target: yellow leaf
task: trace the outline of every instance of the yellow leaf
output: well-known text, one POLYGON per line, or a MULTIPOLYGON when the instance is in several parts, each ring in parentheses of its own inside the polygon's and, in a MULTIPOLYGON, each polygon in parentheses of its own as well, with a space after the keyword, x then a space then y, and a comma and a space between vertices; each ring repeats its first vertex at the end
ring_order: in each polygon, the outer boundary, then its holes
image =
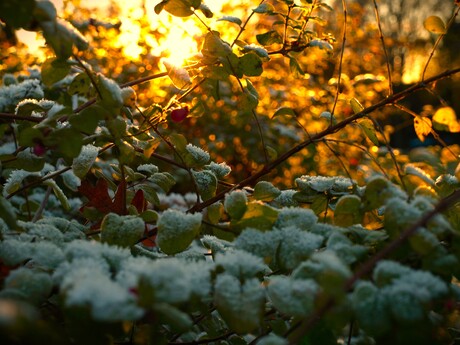
POLYGON ((460 125, 457 120, 455 110, 450 107, 440 107, 433 116, 433 121, 437 129, 443 130, 447 130, 451 132, 460 132, 460 125))
POLYGON ((445 34, 446 32, 446 27, 443 21, 440 17, 436 16, 428 16, 430 17, 426 18, 423 24, 426 30, 436 34, 445 34))
POLYGON ((414 119, 414 127, 416 134, 420 141, 424 141, 426 136, 431 132, 432 127, 432 123, 430 119, 426 117, 416 116, 414 119))
POLYGON ((364 108, 360 102, 355 98, 353 98, 350 100, 350 104, 352 108, 352 109, 355 114, 360 112, 365 109, 364 108))

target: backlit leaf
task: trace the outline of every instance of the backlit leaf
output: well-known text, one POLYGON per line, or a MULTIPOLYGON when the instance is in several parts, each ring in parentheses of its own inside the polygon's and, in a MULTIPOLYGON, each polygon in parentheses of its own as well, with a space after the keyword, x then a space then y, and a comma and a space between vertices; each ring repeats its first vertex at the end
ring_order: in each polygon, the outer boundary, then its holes
POLYGON ((216 21, 225 21, 237 24, 237 25, 241 25, 242 24, 242 20, 240 18, 232 16, 224 16, 220 18, 216 21))
POLYGON ((374 145, 378 146, 379 142, 377 137, 375 128, 373 122, 369 119, 363 118, 359 120, 358 119, 358 124, 362 130, 363 130, 368 139, 370 139, 374 145))
POLYGON ((444 22, 440 17, 436 16, 428 16, 430 17, 426 18, 423 24, 426 30, 436 34, 445 34, 446 32, 446 27, 444 22))
POLYGON ((50 58, 45 61, 42 66, 42 70, 41 74, 43 83, 48 86, 50 86, 66 77, 70 71, 71 67, 66 60, 63 60, 54 58, 50 58))
POLYGON ((438 130, 444 130, 452 132, 460 132, 460 125, 457 119, 456 114, 454 109, 450 107, 441 107, 434 114, 432 119, 434 128, 438 130))
POLYGON ((431 132, 432 127, 432 123, 430 119, 426 117, 416 116, 414 119, 414 127, 416 134, 420 141, 424 141, 426 136, 431 132))
POLYGON ((285 116, 289 116, 296 117, 297 115, 295 111, 291 108, 287 107, 280 107, 282 108, 277 109, 273 115, 272 118, 277 117, 275 116, 280 116, 284 115, 285 116))
POLYGON ((273 44, 278 43, 282 43, 283 38, 282 37, 278 32, 273 30, 265 33, 256 35, 257 42, 264 46, 272 45, 273 44))
POLYGON ((271 201, 281 194, 281 191, 277 188, 271 183, 266 181, 259 181, 255 186, 253 195, 255 199, 262 201, 267 201, 265 202, 271 201))
POLYGON ((261 58, 257 55, 253 53, 248 53, 239 58, 239 65, 244 75, 249 76, 259 76, 262 74, 263 70, 263 64, 261 58))

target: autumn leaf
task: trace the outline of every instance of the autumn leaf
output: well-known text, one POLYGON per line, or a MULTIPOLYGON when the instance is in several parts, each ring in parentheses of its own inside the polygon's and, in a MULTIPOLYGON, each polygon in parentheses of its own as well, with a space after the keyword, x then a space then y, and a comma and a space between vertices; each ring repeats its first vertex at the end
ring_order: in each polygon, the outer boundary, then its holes
POLYGON ((432 122, 429 118, 425 117, 417 116, 414 119, 414 127, 416 134, 420 141, 424 141, 426 136, 431 133, 432 127, 432 122))
POLYGON ((432 118, 435 128, 439 130, 444 130, 452 132, 460 132, 460 125, 457 119, 456 114, 453 108, 449 107, 440 107, 435 113, 432 118))
POLYGON ((87 180, 83 180, 78 190, 81 194, 90 200, 81 208, 81 212, 85 207, 93 207, 105 215, 106 214, 112 212, 121 215, 126 213, 126 208, 124 204, 125 199, 124 195, 126 191, 126 182, 122 181, 118 186, 113 201, 108 192, 108 182, 104 179, 101 178, 97 180, 95 187, 87 180))

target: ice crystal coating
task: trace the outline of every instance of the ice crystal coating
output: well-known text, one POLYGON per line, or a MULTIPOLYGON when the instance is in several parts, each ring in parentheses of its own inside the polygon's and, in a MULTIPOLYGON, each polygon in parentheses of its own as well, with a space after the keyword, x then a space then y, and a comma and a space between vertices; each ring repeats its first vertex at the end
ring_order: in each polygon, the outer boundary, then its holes
POLYGON ((241 280, 254 277, 261 274, 265 273, 269 271, 268 267, 264 264, 262 259, 252 254, 245 251, 239 250, 232 250, 224 253, 217 253, 215 258, 215 262, 216 266, 222 267, 226 273, 237 277, 241 280))
POLYGON ((124 216, 120 216, 114 213, 109 213, 104 218, 101 225, 101 240, 110 244, 125 247, 133 246, 141 237, 145 229, 145 224, 141 217, 128 215, 124 216))
POLYGON ((11 266, 17 265, 30 260, 35 265, 44 269, 55 269, 64 259, 64 255, 62 250, 57 246, 49 242, 24 242, 14 239, 8 239, 0 243, 0 257, 5 264, 11 266))
POLYGON ((190 153, 194 160, 196 164, 201 165, 203 165, 209 162, 210 158, 210 157, 209 153, 198 147, 189 143, 185 147, 188 153, 190 153))
POLYGON ((12 193, 16 191, 20 188, 22 182, 26 177, 31 176, 40 176, 40 174, 39 173, 26 171, 21 169, 22 170, 14 170, 9 176, 5 184, 4 185, 3 194, 5 197, 12 193))
POLYGON ((340 233, 333 233, 329 238, 326 245, 328 250, 332 251, 342 260, 347 264, 351 264, 355 262, 359 259, 363 257, 367 252, 367 247, 355 244, 344 235, 340 233))
POLYGON ((45 300, 49 295, 52 289, 52 281, 50 275, 46 273, 32 270, 24 267, 21 267, 11 272, 5 280, 3 294, 4 294, 10 290, 15 290, 25 299, 30 301, 35 304, 45 300))
POLYGON ((333 193, 340 193, 347 192, 356 182, 349 179, 350 178, 338 177, 312 176, 304 175, 295 180, 296 183, 300 190, 306 191, 313 190, 319 192, 331 191, 333 193))
POLYGON ((314 252, 317 249, 321 246, 324 240, 322 236, 302 231, 302 230, 296 227, 291 226, 279 230, 281 240, 278 249, 278 255, 280 263, 284 268, 293 269, 303 261, 309 258, 314 252))
POLYGON ((290 190, 285 190, 281 191, 281 194, 274 199, 274 202, 280 205, 280 206, 289 207, 296 207, 300 204, 294 199, 294 195, 296 191, 292 189, 288 189, 290 190))
POLYGON ((238 219, 242 217, 245 212, 247 208, 247 202, 248 202, 246 194, 243 190, 235 190, 225 195, 224 204, 224 208, 227 213, 233 218, 238 219))
POLYGON ((268 295, 274 306, 282 313, 291 316, 304 317, 310 314, 314 310, 316 294, 318 293, 319 287, 317 283, 311 279, 307 280, 301 279, 294 279, 290 277, 282 276, 274 276, 268 279, 268 284, 267 289, 268 295))
POLYGON ((260 230, 250 228, 246 228, 237 238, 233 243, 236 249, 240 249, 258 256, 262 258, 267 262, 271 262, 275 258, 277 249, 280 244, 282 240, 281 236, 281 232, 275 231, 261 232, 260 230))
POLYGON ((157 166, 153 164, 142 164, 137 167, 137 171, 141 172, 145 172, 149 174, 150 175, 154 175, 152 174, 158 173, 159 170, 157 166))
POLYGON ((204 168, 213 172, 217 179, 221 179, 226 176, 231 172, 232 168, 225 163, 226 162, 219 163, 212 162, 208 165, 205 165, 204 168))
POLYGON ((157 224, 158 229, 157 242, 158 245, 163 252, 167 254, 175 254, 186 249, 198 234, 200 230, 202 217, 202 213, 188 214, 175 210, 169 209, 162 213, 159 217, 157 224))
POLYGON ((268 335, 261 337, 257 343, 257 345, 288 345, 288 341, 284 338, 272 333, 271 333, 268 335))
POLYGON ((292 226, 302 230, 309 230, 317 221, 317 217, 312 210, 298 207, 292 207, 288 208, 282 208, 278 214, 278 218, 274 225, 275 227, 282 228, 292 226))
POLYGON ((44 96, 44 92, 41 85, 39 80, 35 79, 28 79, 18 84, 12 84, 8 86, 0 88, 0 112, 12 112, 15 108, 17 104, 21 101, 25 99, 42 99, 44 96))
POLYGON ((237 277, 227 274, 221 274, 217 277, 215 285, 214 302, 217 309, 229 326, 238 333, 247 333, 257 328, 260 324, 263 308, 265 301, 265 292, 258 279, 253 278, 246 280, 242 283, 237 277))
POLYGON ((98 148, 93 145, 89 144, 82 147, 80 154, 73 160, 72 165, 72 169, 74 173, 77 177, 82 178, 86 175, 92 166, 96 159, 98 155, 98 148))

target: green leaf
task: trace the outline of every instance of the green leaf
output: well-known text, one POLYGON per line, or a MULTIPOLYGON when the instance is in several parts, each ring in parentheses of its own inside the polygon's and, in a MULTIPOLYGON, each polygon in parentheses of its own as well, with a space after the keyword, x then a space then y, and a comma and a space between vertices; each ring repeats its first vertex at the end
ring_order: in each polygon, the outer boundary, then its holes
POLYGON ((297 60, 293 57, 289 57, 289 62, 290 72, 297 78, 305 76, 305 72, 302 69, 297 60))
POLYGON ((423 24, 425 29, 432 33, 437 34, 445 34, 447 31, 446 26, 444 22, 440 17, 436 16, 430 16, 425 19, 423 24))
POLYGON ((256 13, 265 14, 270 14, 274 12, 274 9, 273 5, 266 3, 262 3, 254 9, 252 11, 256 13))
POLYGON ((16 228, 16 224, 17 218, 16 211, 15 209, 7 199, 2 196, 0 196, 0 218, 4 220, 7 225, 12 231, 16 228))
POLYGON ((158 318, 161 324, 166 324, 170 326, 172 331, 178 333, 183 333, 189 330, 193 325, 193 321, 189 315, 183 312, 177 308, 169 304, 163 303, 155 303, 153 307, 153 311, 158 318))
POLYGON ((408 175, 412 175, 418 177, 432 187, 435 187, 436 185, 435 181, 426 173, 421 169, 412 164, 407 164, 405 167, 405 174, 408 175))
POLYGON ((68 59, 72 54, 72 48, 74 44, 78 50, 84 50, 88 48, 88 43, 83 35, 68 22, 57 17, 56 21, 50 21, 42 22, 41 25, 46 42, 50 45, 59 59, 68 59))
POLYGON ((174 186, 176 182, 173 176, 167 172, 163 172, 159 173, 155 173, 150 177, 147 180, 155 184, 159 187, 166 193, 174 186))
POLYGON ((271 201, 281 194, 281 192, 278 188, 274 187, 272 183, 265 181, 260 181, 255 185, 253 194, 254 198, 258 200, 267 202, 271 201))
POLYGON ((34 10, 36 4, 35 0, 5 0, 0 2, 0 19, 12 27, 17 29, 22 28, 27 28, 30 24, 33 18, 34 10))
POLYGON ((170 63, 165 60, 163 63, 165 66, 169 77, 173 83, 175 87, 179 89, 183 89, 189 86, 192 82, 190 77, 186 69, 174 66, 174 65, 170 63))
POLYGON ((6 164, 6 167, 10 168, 21 169, 28 171, 34 172, 35 171, 39 171, 43 169, 45 163, 45 159, 43 157, 39 157, 33 154, 29 150, 25 150, 18 153, 16 157, 17 159, 10 164, 6 164))
POLYGON ((257 55, 253 53, 248 53, 239 58, 239 65, 244 75, 249 76, 259 76, 262 74, 263 70, 263 64, 261 58, 257 55))
POLYGON ((232 16, 224 16, 220 18, 216 21, 225 21, 237 24, 237 25, 241 26, 242 22, 242 20, 240 18, 232 16))
POLYGON ((363 198, 363 203, 366 211, 372 210, 380 207, 384 204, 386 200, 394 196, 398 195, 396 187, 393 186, 390 181, 382 177, 376 177, 369 182, 366 187, 363 198))
POLYGON ((70 71, 71 67, 66 60, 54 58, 50 58, 45 61, 42 66, 41 74, 43 83, 47 86, 50 86, 66 77, 70 71))
POLYGON ((320 194, 314 197, 311 205, 311 209, 313 210, 316 215, 320 214, 326 210, 328 206, 328 200, 327 196, 323 194, 320 194))
POLYGON ((102 105, 110 109, 119 109, 123 104, 122 94, 121 89, 115 81, 106 77, 101 74, 97 74, 97 84, 102 105))
POLYGON ((255 44, 250 44, 252 45, 245 45, 242 47, 242 51, 245 53, 249 52, 253 52, 257 54, 260 57, 265 59, 269 59, 269 55, 266 49, 262 47, 255 44))
POLYGON ((178 17, 187 17, 194 14, 194 8, 199 8, 201 1, 189 0, 168 0, 164 2, 163 0, 164 4, 162 8, 171 14, 178 17))
POLYGON ((207 217, 210 223, 215 224, 217 224, 221 218, 223 214, 224 208, 223 204, 219 202, 217 202, 207 207, 206 210, 207 217))
POLYGON ((248 200, 244 191, 236 190, 238 191, 233 191, 225 196, 224 205, 225 210, 233 220, 237 220, 242 218, 247 209, 247 204, 248 200))
POLYGON ((48 147, 54 147, 66 158, 72 159, 78 156, 81 150, 83 143, 83 137, 79 132, 72 128, 61 128, 54 131, 47 137, 43 139, 44 144, 48 147))
POLYGON ((84 145, 80 153, 77 157, 73 159, 72 166, 73 173, 80 178, 84 178, 92 166, 96 159, 98 155, 98 148, 92 145, 84 145))
POLYGON ((315 39, 309 42, 309 46, 313 47, 317 47, 321 49, 331 51, 333 50, 333 46, 328 42, 324 40, 321 40, 315 39))
POLYGON ((231 54, 232 50, 229 44, 225 42, 220 38, 220 34, 216 31, 212 31, 207 33, 205 39, 202 51, 202 54, 206 57, 215 57, 213 58, 221 57, 225 57, 231 54))
POLYGON ((277 116, 288 116, 297 117, 296 111, 289 107, 282 107, 278 109, 277 109, 273 115, 272 114, 272 119, 277 116))
POLYGON ((198 9, 203 13, 206 18, 212 18, 214 14, 213 13, 209 7, 203 3, 201 3, 198 9))
POLYGON ((257 42, 264 46, 268 46, 274 44, 281 44, 283 40, 282 36, 276 31, 273 30, 265 33, 256 35, 257 42))
POLYGON ((114 213, 109 213, 104 218, 101 224, 101 240, 109 244, 124 247, 130 247, 136 244, 138 240, 142 237, 145 227, 144 221, 140 217, 131 215, 125 216, 121 216, 114 213))
POLYGON ((91 86, 91 81, 88 75, 87 74, 82 72, 76 75, 69 86, 68 91, 70 95, 78 94, 85 95, 89 90, 91 86))
POLYGON ((334 223, 340 226, 347 227, 361 222, 363 215, 361 208, 361 200, 358 196, 354 195, 345 195, 340 198, 337 203, 335 207, 334 214, 334 223))
POLYGON ((350 104, 354 113, 359 113, 364 110, 364 106, 362 106, 362 105, 356 98, 352 98, 350 101, 350 104))
POLYGON ((55 20, 57 16, 57 12, 55 7, 53 3, 50 1, 45 0, 41 0, 36 2, 36 6, 34 10, 34 19, 40 22, 49 21, 53 21, 55 20))
POLYGON ((61 205, 65 211, 69 211, 71 208, 70 204, 67 197, 62 190, 53 179, 49 179, 45 181, 44 180, 44 184, 52 188, 55 195, 61 204, 61 205))
POLYGON ((157 225, 158 228, 157 243, 160 249, 166 254, 171 255, 184 251, 192 242, 197 235, 199 234, 201 226, 202 215, 200 213, 190 214, 183 213, 179 211, 171 209, 168 209, 160 215, 157 225))
POLYGON ((258 280, 254 278, 248 279, 242 282, 236 277, 226 274, 221 274, 216 278, 214 297, 214 303, 219 313, 225 321, 230 329, 235 332, 241 334, 249 333, 259 328, 262 322, 264 303, 265 305, 265 292, 258 280))
POLYGON ((215 195, 217 188, 217 180, 216 176, 212 172, 208 170, 197 171, 191 170, 196 183, 200 195, 203 200, 207 200, 211 198, 215 195))
POLYGON ((359 126, 363 131, 367 137, 373 144, 377 146, 379 145, 379 141, 377 137, 375 128, 373 123, 371 119, 363 118, 358 120, 358 124, 359 126))
POLYGON ((110 112, 104 107, 99 103, 95 103, 80 112, 69 117, 69 121, 73 128, 86 134, 93 134, 98 125, 99 121, 103 120, 112 116, 110 112))
POLYGON ((234 221, 232 220, 231 224, 231 228, 236 231, 240 232, 246 228, 253 228, 258 229, 263 231, 272 229, 272 228, 278 217, 278 211, 271 207, 260 202, 252 202, 248 204, 246 211, 240 220, 234 221))
POLYGON ((150 185, 146 184, 141 184, 137 186, 140 189, 144 192, 144 196, 147 201, 151 203, 155 206, 159 206, 160 205, 160 201, 158 196, 156 188, 150 185))
POLYGON ((30 99, 25 99, 19 103, 18 104, 15 110, 15 114, 21 116, 31 116, 34 111, 39 112, 45 112, 51 109, 54 104, 54 102, 49 102, 49 104, 44 104, 44 102, 37 102, 36 100, 30 99))

